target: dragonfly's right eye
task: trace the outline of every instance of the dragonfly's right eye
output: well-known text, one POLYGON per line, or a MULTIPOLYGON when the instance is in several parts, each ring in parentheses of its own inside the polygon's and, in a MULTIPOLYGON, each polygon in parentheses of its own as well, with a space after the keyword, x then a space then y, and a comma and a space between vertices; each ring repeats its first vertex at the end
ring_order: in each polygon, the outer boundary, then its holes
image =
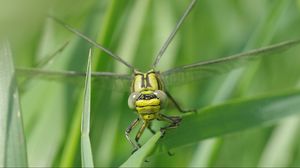
POLYGON ((128 105, 130 109, 135 109, 136 107, 135 103, 138 98, 138 97, 142 94, 138 92, 135 92, 131 93, 128 99, 128 105))

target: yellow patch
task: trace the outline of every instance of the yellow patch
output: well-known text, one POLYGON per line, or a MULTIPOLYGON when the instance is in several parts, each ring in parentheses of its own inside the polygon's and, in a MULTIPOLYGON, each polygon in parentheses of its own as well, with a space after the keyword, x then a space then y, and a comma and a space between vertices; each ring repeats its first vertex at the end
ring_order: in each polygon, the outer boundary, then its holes
POLYGON ((155 106, 160 104, 160 100, 158 99, 152 99, 148 100, 137 100, 136 103, 135 103, 137 107, 142 106, 155 106))
POLYGON ((151 90, 144 90, 139 93, 143 94, 153 94, 153 91, 151 90))
POLYGON ((133 91, 138 92, 144 89, 142 88, 141 84, 143 81, 143 76, 141 75, 137 75, 133 78, 136 78, 132 81, 134 81, 133 86, 134 90, 133 88, 133 91))
POLYGON ((147 87, 147 89, 154 90, 158 90, 158 82, 156 76, 156 74, 155 73, 151 73, 149 74, 148 75, 149 82, 151 86, 152 87, 147 87))
POLYGON ((136 107, 136 109, 139 114, 156 113, 160 111, 160 106, 146 106, 144 107, 136 107))
POLYGON ((142 115, 143 120, 152 120, 157 118, 157 114, 144 114, 146 115, 142 115))

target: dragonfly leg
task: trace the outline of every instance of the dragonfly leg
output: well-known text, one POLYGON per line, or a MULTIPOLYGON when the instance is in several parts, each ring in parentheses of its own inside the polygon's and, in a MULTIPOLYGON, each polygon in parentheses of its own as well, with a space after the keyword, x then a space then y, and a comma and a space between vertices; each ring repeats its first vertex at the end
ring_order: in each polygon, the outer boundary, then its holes
POLYGON ((140 119, 141 118, 138 118, 134 120, 128 127, 125 132, 126 139, 131 143, 135 150, 139 148, 139 145, 133 142, 130 137, 130 133, 135 126, 139 123, 140 119))
POLYGON ((165 127, 163 127, 159 130, 162 132, 162 137, 163 137, 166 131, 166 130, 178 127, 182 119, 180 118, 182 117, 176 116, 167 116, 163 114, 160 114, 159 116, 159 120, 162 120, 167 122, 171 124, 165 127))
POLYGON ((145 129, 146 128, 148 127, 149 123, 148 121, 144 121, 143 124, 139 130, 135 138, 135 143, 136 141, 137 147, 133 150, 132 154, 138 150, 141 146, 138 141, 139 141, 139 140, 145 129))
MULTIPOLYGON (((167 126, 160 129, 160 130, 162 133, 161 139, 162 138, 163 138, 166 132, 166 130, 170 129, 175 128, 179 125, 182 119, 180 118, 182 117, 176 116, 168 116, 161 114, 159 114, 158 120, 161 121, 165 121, 171 124, 167 126)), ((173 156, 175 154, 173 153, 169 150, 168 149, 167 153, 169 156, 173 156)))
POLYGON ((197 112, 197 110, 195 109, 183 109, 171 95, 168 91, 165 91, 165 92, 168 97, 179 111, 179 112, 184 113, 193 112, 197 112))
POLYGON ((152 123, 149 123, 147 128, 148 128, 151 133, 153 134, 157 133, 152 129, 151 125, 152 127, 152 123))

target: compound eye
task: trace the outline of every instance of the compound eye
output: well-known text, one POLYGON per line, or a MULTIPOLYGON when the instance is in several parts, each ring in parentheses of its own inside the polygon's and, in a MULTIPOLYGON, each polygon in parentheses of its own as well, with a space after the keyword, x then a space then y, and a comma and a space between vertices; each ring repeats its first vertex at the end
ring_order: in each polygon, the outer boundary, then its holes
POLYGON ((153 92, 160 100, 162 108, 163 107, 167 104, 167 95, 165 94, 166 93, 161 90, 157 90, 153 92))
POLYGON ((136 92, 132 92, 129 97, 128 100, 128 105, 130 109, 135 109, 136 107, 135 103, 138 98, 141 94, 142 93, 136 92))

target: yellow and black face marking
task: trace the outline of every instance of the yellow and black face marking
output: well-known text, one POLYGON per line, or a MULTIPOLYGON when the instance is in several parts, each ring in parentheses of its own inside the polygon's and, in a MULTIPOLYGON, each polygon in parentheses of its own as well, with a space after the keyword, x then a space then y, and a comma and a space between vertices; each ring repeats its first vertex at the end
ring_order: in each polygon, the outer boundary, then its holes
POLYGON ((134 72, 134 77, 131 88, 131 92, 140 92, 146 90, 153 90, 151 91, 159 90, 163 90, 163 84, 159 77, 159 73, 154 71, 155 70, 151 70, 146 73, 142 73, 137 71, 134 72))

